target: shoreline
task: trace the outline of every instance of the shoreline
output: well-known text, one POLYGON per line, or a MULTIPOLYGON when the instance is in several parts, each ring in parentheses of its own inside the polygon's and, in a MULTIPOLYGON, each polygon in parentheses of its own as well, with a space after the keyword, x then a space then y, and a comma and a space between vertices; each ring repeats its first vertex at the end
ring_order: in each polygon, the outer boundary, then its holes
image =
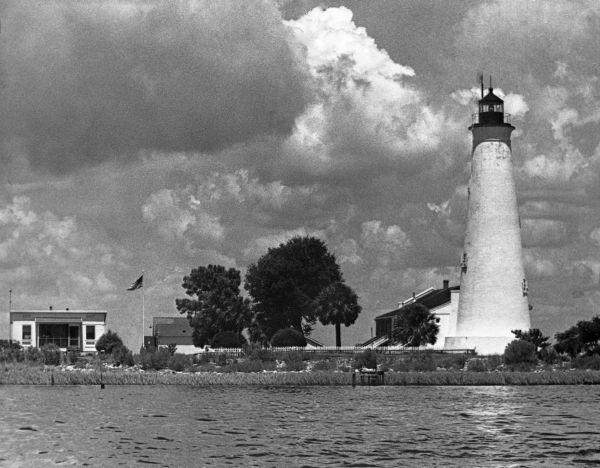
MULTIPOLYGON (((223 372, 202 372, 190 373, 166 371, 145 371, 112 369, 101 372, 94 370, 73 370, 56 368, 8 367, 0 367, 0 385, 38 385, 42 386, 91 385, 177 385, 200 386, 240 386, 244 385, 267 386, 352 386, 352 372, 310 371, 223 372)), ((386 372, 384 386, 505 386, 538 385, 600 385, 600 370, 558 370, 553 371, 503 371, 478 372, 472 371, 386 372)))

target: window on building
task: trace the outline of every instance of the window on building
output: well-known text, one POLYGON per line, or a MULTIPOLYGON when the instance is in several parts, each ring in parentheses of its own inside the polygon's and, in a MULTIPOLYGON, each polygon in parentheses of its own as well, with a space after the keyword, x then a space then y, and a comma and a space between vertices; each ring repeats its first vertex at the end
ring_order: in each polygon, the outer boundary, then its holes
POLYGON ((31 325, 23 325, 22 330, 22 340, 24 344, 30 344, 31 342, 31 325))
POLYGON ((86 328, 86 341, 94 341, 95 339, 95 326, 93 325, 87 325, 86 328))

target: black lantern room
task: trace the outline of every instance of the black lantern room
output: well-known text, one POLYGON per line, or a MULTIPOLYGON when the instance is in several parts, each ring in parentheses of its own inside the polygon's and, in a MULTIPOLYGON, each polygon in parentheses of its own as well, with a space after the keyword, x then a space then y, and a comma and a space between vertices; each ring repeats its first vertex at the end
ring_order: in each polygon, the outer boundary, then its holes
POLYGON ((493 89, 491 86, 488 90, 488 94, 479 101, 479 111, 477 124, 482 125, 500 125, 505 124, 504 117, 504 101, 493 93, 493 89))

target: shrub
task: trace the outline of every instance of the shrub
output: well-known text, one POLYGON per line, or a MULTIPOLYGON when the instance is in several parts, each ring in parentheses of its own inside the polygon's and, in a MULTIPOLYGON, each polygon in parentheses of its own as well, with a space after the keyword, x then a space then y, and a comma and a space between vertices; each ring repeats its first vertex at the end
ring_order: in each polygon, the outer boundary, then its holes
POLYGON ((125 366, 130 366, 134 365, 134 360, 131 351, 124 345, 117 345, 112 348, 112 354, 113 361, 116 366, 127 365, 125 366))
POLYGON ((224 353, 220 353, 216 355, 215 360, 215 364, 218 366, 223 366, 227 365, 227 355, 224 353))
POLYGON ((537 362, 537 348, 533 343, 522 340, 513 340, 506 346, 504 354, 504 361, 506 365, 521 364, 533 364, 537 362))
POLYGON ((306 369, 306 362, 305 362, 301 360, 287 360, 283 362, 285 365, 284 370, 289 371, 301 371, 306 369))
POLYGON ((271 350, 263 348, 257 344, 252 344, 244 346, 243 350, 243 354, 251 360, 266 362, 275 362, 275 355, 271 350))
POLYGON ((555 349, 554 347, 549 346, 544 348, 539 352, 540 358, 544 363, 549 364, 553 364, 557 363, 560 359, 560 357, 558 353, 555 349))
POLYGON ((298 351, 300 350, 296 351, 292 351, 276 353, 277 356, 277 354, 281 355, 277 357, 286 362, 295 361, 304 361, 309 360, 309 356, 303 351, 298 351))
POLYGON ((124 346, 123 345, 122 339, 115 333, 109 330, 101 336, 97 341, 95 346, 98 352, 102 352, 103 351, 107 354, 111 354, 114 347, 118 345, 124 346))
POLYGON ((44 362, 44 356, 42 352, 39 348, 35 347, 31 347, 26 349, 24 353, 26 361, 40 363, 44 362))
POLYGON ((213 338, 210 345, 214 348, 238 348, 245 344, 246 342, 245 338, 241 334, 231 331, 224 331, 216 334, 213 338))
POLYGON ((256 360, 245 360, 229 364, 220 369, 220 371, 225 372, 242 372, 246 373, 255 372, 261 372, 265 370, 270 371, 275 369, 275 362, 264 362, 256 360))
POLYGON ((168 367, 168 362, 171 356, 169 352, 166 348, 161 348, 156 352, 151 354, 151 364, 153 369, 158 370, 164 369, 168 367))
POLYGON ((306 347, 306 340, 303 334, 297 330, 290 328, 285 328, 277 331, 273 336, 271 340, 271 346, 276 347, 306 347))
POLYGON ((579 356, 573 359, 571 362, 572 367, 583 369, 587 369, 600 370, 600 355, 596 354, 592 354, 594 355, 589 355, 579 356))
POLYGON ((362 353, 355 357, 355 362, 354 367, 358 369, 366 368, 371 369, 377 369, 377 357, 375 351, 371 349, 367 349, 362 353))
POLYGON ((473 372, 484 372, 487 370, 485 361, 482 359, 478 358, 474 358, 467 361, 467 370, 473 372))
POLYGON ((43 355, 44 364, 49 365, 60 365, 61 361, 62 354, 60 348, 56 345, 52 343, 41 346, 41 351, 43 355))
POLYGON ((183 371, 191 367, 191 358, 184 354, 177 353, 172 355, 167 364, 169 369, 179 372, 183 371))
POLYGON ((312 368, 312 370, 317 371, 324 371, 335 370, 337 367, 337 363, 334 361, 325 360, 316 361, 312 368))

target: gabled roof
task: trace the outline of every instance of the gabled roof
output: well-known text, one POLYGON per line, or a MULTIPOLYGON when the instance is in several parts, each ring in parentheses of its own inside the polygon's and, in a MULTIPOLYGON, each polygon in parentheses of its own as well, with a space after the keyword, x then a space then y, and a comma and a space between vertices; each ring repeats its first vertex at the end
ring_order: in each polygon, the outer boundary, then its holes
POLYGON ((154 317, 153 322, 154 335, 158 334, 161 337, 192 337, 193 329, 190 327, 188 319, 183 317, 154 317))
POLYGON ((449 302, 450 302, 451 291, 459 290, 461 286, 454 286, 446 289, 434 289, 430 288, 424 293, 415 296, 415 300, 405 301, 403 306, 391 311, 375 317, 375 320, 380 320, 395 316, 403 309, 409 305, 415 302, 419 303, 431 310, 449 302))
POLYGON ((315 347, 323 347, 323 344, 317 340, 313 338, 309 337, 305 337, 308 346, 309 345, 315 347))

